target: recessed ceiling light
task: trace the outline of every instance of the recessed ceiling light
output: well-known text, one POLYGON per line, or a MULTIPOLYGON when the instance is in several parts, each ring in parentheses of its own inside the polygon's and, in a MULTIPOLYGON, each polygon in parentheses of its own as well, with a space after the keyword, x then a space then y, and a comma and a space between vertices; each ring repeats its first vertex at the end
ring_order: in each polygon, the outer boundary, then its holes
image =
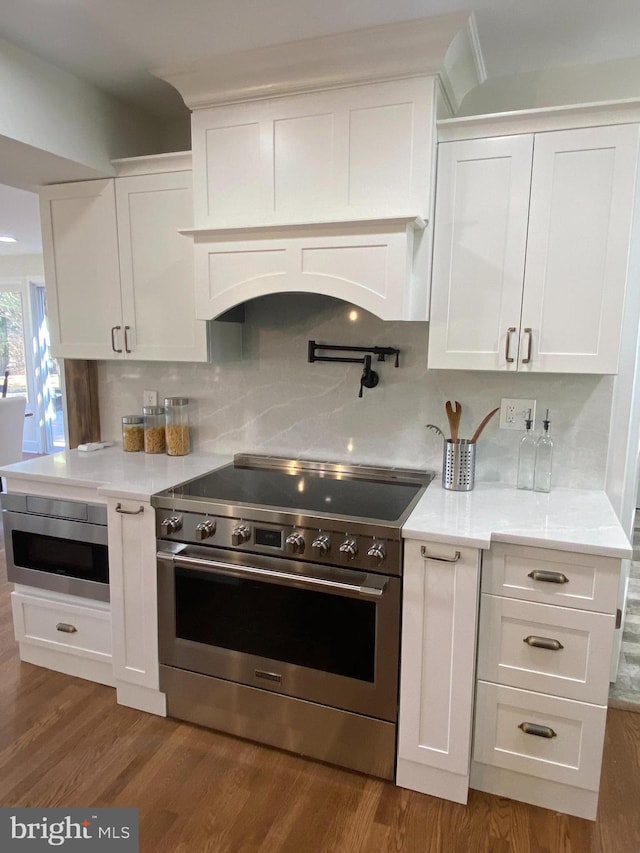
POLYGON ((0 242, 7 243, 13 243, 17 242, 16 238, 14 236, 7 234, 0 234, 0 242))

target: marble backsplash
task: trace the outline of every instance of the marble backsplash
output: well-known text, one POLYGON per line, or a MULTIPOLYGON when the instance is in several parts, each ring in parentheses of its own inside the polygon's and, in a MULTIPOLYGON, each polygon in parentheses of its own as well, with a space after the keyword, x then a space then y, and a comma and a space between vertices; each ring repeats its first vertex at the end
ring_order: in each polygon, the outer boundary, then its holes
MULTIPOLYGON (((550 408, 551 432, 555 442, 553 484, 581 488, 604 488, 613 376, 551 374, 547 375, 426 370, 428 323, 385 322, 353 306, 325 297, 299 294, 262 297, 247 304, 242 361, 225 364, 138 362, 100 362, 99 367, 100 414, 103 440, 121 440, 121 416, 141 411, 144 389, 157 390, 160 397, 182 395, 192 399, 193 446, 199 450, 222 453, 243 451, 300 457, 442 470, 442 440, 424 426, 432 422, 446 431, 445 400, 459 400, 463 406, 460 437, 470 437, 480 420, 505 397, 537 399, 537 432, 545 409, 550 408), (329 344, 394 346, 401 350, 400 367, 396 370, 392 359, 373 365, 380 377, 379 385, 358 398, 361 364, 307 363, 309 339, 329 344)), ((519 432, 499 430, 496 414, 477 445, 476 480, 515 483, 519 432)))

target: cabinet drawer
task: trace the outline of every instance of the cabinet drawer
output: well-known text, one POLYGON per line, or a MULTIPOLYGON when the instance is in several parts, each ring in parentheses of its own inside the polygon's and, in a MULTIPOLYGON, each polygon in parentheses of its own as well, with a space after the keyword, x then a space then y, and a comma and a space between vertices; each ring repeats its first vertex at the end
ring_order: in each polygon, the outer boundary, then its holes
POLYGON ((483 553, 482 592, 533 601, 613 614, 616 608, 620 559, 546 549, 497 544, 483 553))
POLYGON ((110 610, 98 607, 68 604, 60 601, 12 592, 12 603, 16 641, 28 643, 97 659, 106 659, 111 657, 111 625, 110 610))
POLYGON ((609 670, 615 618, 611 615, 571 609, 483 594, 481 600, 478 666, 478 677, 485 680, 599 704, 606 705, 609 686, 609 670))
POLYGON ((481 763, 593 791, 598 791, 606 718, 606 707, 573 701, 479 681, 477 689, 476 715, 474 737, 474 760, 481 763), (523 727, 535 731, 536 726, 541 728, 536 730, 552 736, 542 736, 524 732, 523 727))

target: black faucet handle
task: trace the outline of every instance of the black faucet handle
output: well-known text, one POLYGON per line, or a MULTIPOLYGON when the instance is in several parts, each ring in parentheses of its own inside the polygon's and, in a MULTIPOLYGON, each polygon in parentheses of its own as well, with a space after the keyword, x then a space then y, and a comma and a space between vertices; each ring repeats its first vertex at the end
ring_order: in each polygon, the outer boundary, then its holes
POLYGON ((363 395, 363 388, 373 388, 378 385, 379 379, 378 373, 371 368, 371 363, 372 359, 371 355, 366 355, 363 360, 364 366, 363 372, 361 376, 359 393, 358 395, 361 399, 363 395))

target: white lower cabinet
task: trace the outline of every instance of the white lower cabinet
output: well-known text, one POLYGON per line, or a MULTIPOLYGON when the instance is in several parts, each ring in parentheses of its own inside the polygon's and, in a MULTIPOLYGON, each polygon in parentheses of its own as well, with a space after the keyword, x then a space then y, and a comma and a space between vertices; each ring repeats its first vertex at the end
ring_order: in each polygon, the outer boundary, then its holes
POLYGON ((473 710, 480 554, 477 549, 410 540, 406 540, 405 550, 398 757, 396 780, 399 786, 463 803, 467 802, 473 710))
MULTIPOLYGON (((474 760, 493 767, 528 775, 538 780, 555 782, 589 790, 597 790, 599 786, 601 759, 606 719, 606 707, 480 681, 477 685, 474 760)), ((561 802, 556 802, 554 808, 562 811, 561 802)), ((512 796, 506 789, 503 795, 512 796)))
POLYGON ((155 533, 155 513, 148 501, 109 498, 107 502, 109 547, 113 653, 113 674, 119 703, 161 715, 166 715, 165 695, 159 691, 157 595, 155 533))
POLYGON ((19 645, 21 660, 107 685, 113 685, 112 666, 111 616, 109 604, 82 598, 18 586, 11 596, 15 638, 19 645))
POLYGON ((474 741, 470 785, 477 789, 589 819, 596 818, 609 685, 609 666, 615 623, 615 590, 621 563, 618 559, 511 545, 497 545, 483 554, 474 741))

